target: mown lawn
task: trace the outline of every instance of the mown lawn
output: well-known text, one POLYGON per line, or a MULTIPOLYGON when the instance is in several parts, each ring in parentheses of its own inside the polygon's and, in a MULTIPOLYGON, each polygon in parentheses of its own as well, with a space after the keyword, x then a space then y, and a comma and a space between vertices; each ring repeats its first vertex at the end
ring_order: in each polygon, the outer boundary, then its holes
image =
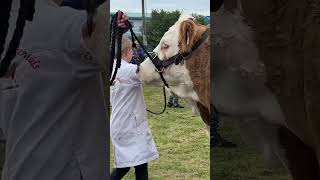
POLYGON ((258 153, 256 149, 252 146, 243 141, 237 130, 236 126, 229 119, 221 118, 221 124, 220 131, 226 139, 230 140, 238 145, 238 147, 234 149, 212 148, 211 150, 212 155, 213 171, 212 175, 214 180, 291 180, 291 179, 286 170, 282 168, 268 168, 267 163, 263 159, 262 155, 258 153))
MULTIPOLYGON (((171 180, 175 179, 184 180, 206 180, 210 179, 210 159, 209 138, 205 127, 200 117, 192 115, 191 109, 187 107, 186 102, 182 101, 180 103, 186 107, 182 109, 176 109, 168 108, 164 114, 160 115, 156 115, 148 114, 149 125, 156 143, 160 157, 158 160, 150 162, 149 167, 149 177, 153 180, 171 180)), ((145 100, 148 108, 153 111, 160 112, 163 107, 163 97, 161 88, 147 87, 144 88, 145 100)), ((127 176, 123 179, 134 179, 134 169, 131 169, 127 176)), ((113 168, 113 154, 111 154, 110 164, 113 168)))

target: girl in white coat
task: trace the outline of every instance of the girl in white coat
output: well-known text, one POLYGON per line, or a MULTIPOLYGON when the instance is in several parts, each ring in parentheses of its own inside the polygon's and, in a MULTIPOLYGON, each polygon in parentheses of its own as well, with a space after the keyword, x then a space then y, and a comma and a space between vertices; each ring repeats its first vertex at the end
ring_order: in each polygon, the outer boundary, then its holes
POLYGON ((148 178, 147 162, 157 159, 159 156, 150 130, 148 126, 146 107, 143 96, 142 85, 136 75, 137 65, 130 63, 132 56, 132 42, 127 38, 123 36, 121 52, 122 58, 121 66, 118 70, 114 83, 110 88, 110 98, 112 107, 110 128, 111 134, 111 138, 114 148, 114 156, 115 168, 111 175, 111 179, 116 180, 121 179, 129 171, 130 167, 135 167, 135 171, 136 179, 141 180, 149 179, 148 178))

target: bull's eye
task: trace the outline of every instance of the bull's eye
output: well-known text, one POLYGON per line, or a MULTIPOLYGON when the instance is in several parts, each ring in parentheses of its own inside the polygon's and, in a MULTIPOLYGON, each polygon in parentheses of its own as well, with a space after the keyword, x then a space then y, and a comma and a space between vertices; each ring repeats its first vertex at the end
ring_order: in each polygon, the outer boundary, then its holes
POLYGON ((169 47, 169 45, 165 43, 162 44, 162 49, 168 49, 169 47))

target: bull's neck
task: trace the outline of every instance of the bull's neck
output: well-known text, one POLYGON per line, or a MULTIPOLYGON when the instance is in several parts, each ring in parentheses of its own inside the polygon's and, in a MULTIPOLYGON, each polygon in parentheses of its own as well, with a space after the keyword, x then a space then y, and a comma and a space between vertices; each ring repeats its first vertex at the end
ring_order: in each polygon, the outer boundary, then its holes
POLYGON ((209 26, 202 25, 198 25, 196 33, 196 38, 194 39, 195 43, 194 41, 195 44, 201 37, 209 27, 209 26))

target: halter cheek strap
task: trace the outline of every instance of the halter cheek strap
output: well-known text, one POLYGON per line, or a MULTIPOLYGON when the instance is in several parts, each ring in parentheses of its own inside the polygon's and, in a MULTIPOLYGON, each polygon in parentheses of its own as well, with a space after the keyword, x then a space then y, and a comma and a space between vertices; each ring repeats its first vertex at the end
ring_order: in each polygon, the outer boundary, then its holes
POLYGON ((182 54, 183 53, 178 53, 175 58, 175 64, 177 65, 183 60, 187 60, 191 57, 193 52, 200 47, 203 42, 207 39, 210 33, 210 28, 208 28, 202 35, 200 39, 196 42, 192 48, 190 53, 182 54))

